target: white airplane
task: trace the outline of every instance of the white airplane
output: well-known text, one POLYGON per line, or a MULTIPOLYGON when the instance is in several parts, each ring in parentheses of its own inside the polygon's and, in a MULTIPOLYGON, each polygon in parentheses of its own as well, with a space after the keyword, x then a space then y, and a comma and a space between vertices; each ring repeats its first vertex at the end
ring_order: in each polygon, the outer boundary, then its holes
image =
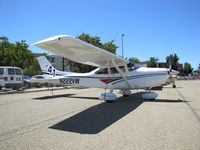
MULTIPOLYGON (((170 70, 165 68, 147 68, 133 62, 128 61, 109 52, 92 45, 80 40, 67 35, 58 35, 38 42, 33 44, 41 48, 57 54, 61 56, 69 58, 69 59, 80 63, 98 67, 98 68, 88 73, 84 73, 64 72, 56 70, 49 62, 44 56, 39 57, 38 60, 43 73, 43 77, 39 78, 33 78, 30 82, 39 82, 44 83, 46 82, 55 84, 68 85, 76 85, 88 87, 93 87, 97 88, 110 89, 110 92, 106 92, 99 95, 99 99, 104 100, 108 102, 112 102, 117 99, 117 95, 113 93, 113 90, 118 90, 118 93, 124 96, 132 95, 130 89, 149 89, 153 87, 159 86, 165 83, 169 77, 171 73, 175 74, 179 73, 173 69, 170 73, 170 70)), ((155 99, 158 95, 153 92, 148 92, 141 95, 145 99, 155 99)))

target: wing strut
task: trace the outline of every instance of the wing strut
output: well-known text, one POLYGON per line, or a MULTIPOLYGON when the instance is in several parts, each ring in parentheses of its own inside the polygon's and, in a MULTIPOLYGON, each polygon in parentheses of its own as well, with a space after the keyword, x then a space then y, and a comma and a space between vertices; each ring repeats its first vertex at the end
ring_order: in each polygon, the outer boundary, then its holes
POLYGON ((117 70, 124 80, 128 86, 129 89, 131 89, 131 86, 125 76, 120 69, 116 63, 114 59, 112 59, 112 63, 113 65, 117 70))

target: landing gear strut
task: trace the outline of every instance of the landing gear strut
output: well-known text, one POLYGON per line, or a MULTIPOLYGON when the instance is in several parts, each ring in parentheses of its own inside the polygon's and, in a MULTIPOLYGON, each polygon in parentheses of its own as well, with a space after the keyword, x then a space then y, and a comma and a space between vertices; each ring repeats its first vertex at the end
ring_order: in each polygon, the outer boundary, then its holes
POLYGON ((176 88, 175 82, 173 82, 173 88, 176 88))

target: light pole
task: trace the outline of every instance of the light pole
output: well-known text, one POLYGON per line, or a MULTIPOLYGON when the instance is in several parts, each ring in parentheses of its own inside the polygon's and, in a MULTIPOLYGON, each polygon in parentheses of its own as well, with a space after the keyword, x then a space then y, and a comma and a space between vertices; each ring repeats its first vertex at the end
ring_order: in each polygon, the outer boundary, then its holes
POLYGON ((125 35, 123 33, 122 35, 122 58, 124 58, 124 54, 123 45, 123 39, 125 35))

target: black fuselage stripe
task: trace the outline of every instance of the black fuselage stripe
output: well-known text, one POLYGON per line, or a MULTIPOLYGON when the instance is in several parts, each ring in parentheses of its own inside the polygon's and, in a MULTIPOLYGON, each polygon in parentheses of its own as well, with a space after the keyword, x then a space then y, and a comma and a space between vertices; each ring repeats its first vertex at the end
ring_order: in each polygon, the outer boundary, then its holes
MULTIPOLYGON (((114 79, 105 83, 107 84, 110 83, 112 83, 113 85, 118 83, 121 82, 122 82, 125 80, 121 77, 91 77, 87 76, 89 77, 83 76, 66 76, 64 77, 73 78, 81 78, 96 79, 106 79, 104 78, 110 79, 114 79)), ((137 75, 126 77, 127 80, 138 79, 136 78, 150 77, 164 75, 166 75, 166 73, 160 73, 158 74, 149 74, 137 75)))

